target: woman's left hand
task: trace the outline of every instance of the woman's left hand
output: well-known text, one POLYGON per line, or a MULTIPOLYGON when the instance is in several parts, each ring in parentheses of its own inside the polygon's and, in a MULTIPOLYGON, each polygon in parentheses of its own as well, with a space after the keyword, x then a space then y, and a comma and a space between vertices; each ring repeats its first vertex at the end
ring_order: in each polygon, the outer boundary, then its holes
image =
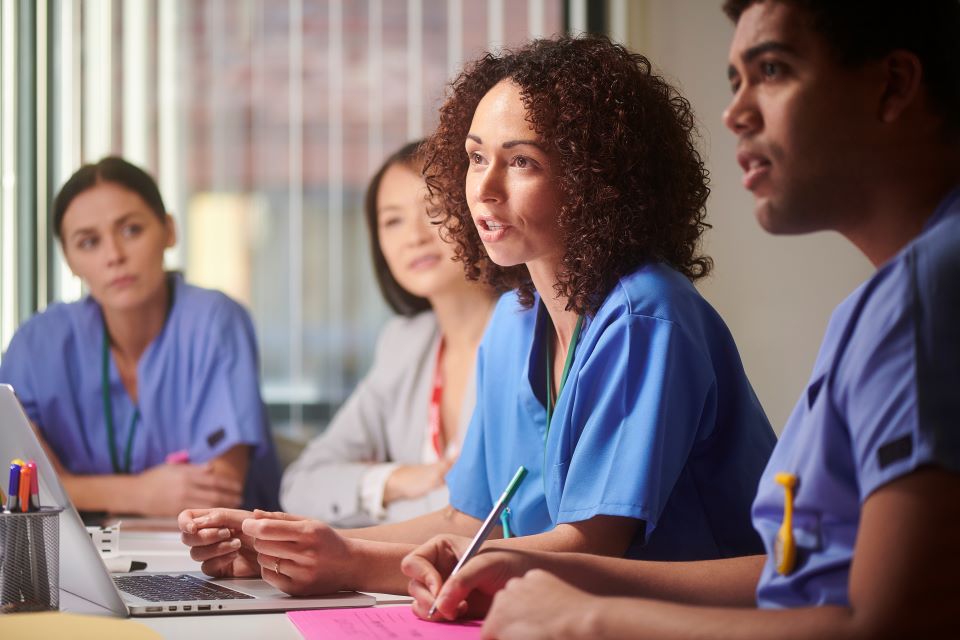
POLYGON ((496 638, 501 640, 566 638, 587 637, 582 632, 585 627, 584 622, 592 618, 591 614, 599 602, 598 598, 573 587, 544 570, 531 570, 524 577, 510 579, 504 588, 497 593, 482 628, 482 637, 489 639, 496 638))
POLYGON ((346 588, 345 579, 349 572, 351 552, 349 541, 323 522, 281 512, 270 512, 255 510, 252 518, 244 521, 242 527, 243 534, 252 537, 263 579, 280 590, 294 596, 329 594, 346 588))

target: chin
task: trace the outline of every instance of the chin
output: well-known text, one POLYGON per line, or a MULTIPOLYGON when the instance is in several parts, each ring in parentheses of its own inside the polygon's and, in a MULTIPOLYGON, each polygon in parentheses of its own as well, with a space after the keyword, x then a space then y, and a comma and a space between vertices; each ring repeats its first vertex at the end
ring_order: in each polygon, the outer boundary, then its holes
POLYGON ((768 200, 764 199, 757 202, 755 210, 755 216, 760 226, 768 233, 775 235, 794 235, 807 233, 813 230, 802 224, 803 217, 791 214, 789 210, 775 205, 768 200))
POLYGON ((487 256, 497 266, 505 268, 517 266, 525 263, 525 261, 505 252, 499 251, 491 251, 487 248, 487 256))

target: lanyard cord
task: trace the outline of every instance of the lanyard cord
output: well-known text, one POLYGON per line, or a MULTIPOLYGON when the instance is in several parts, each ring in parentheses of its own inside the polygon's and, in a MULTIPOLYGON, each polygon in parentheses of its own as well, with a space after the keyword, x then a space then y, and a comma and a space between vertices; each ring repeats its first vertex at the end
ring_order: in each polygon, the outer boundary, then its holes
POLYGON ((445 441, 442 426, 441 405, 444 387, 444 379, 442 374, 441 361, 444 350, 444 339, 441 337, 438 347, 428 414, 429 432, 432 446, 439 460, 444 459, 445 441))
POLYGON ((115 474, 130 474, 133 438, 140 415, 139 409, 135 408, 128 434, 124 459, 124 467, 120 468, 115 440, 115 433, 110 390, 109 369, 109 339, 105 322, 104 322, 102 357, 102 392, 104 413, 106 425, 107 437, 113 470, 115 474))
MULTIPOLYGON (((546 359, 546 430, 545 439, 549 432, 555 401, 553 397, 552 386, 552 376, 553 366, 551 352, 552 332, 554 328, 552 321, 547 311, 547 332, 545 345, 546 359)), ((567 379, 583 324, 583 316, 579 316, 568 348, 557 394, 561 393, 567 379)))

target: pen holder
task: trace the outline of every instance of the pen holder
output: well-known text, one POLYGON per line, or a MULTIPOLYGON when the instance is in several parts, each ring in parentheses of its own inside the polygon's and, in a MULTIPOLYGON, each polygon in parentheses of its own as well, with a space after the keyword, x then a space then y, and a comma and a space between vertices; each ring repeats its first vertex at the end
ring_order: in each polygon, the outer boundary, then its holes
POLYGON ((25 513, 0 513, 0 613, 57 610, 59 605, 59 515, 62 509, 55 507, 45 507, 38 511, 25 513))

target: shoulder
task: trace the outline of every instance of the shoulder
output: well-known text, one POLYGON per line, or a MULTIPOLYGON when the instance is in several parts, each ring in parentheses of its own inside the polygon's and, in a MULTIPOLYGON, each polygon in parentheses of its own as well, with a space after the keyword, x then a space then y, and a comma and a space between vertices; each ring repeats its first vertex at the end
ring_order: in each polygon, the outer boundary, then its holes
POLYGON ((220 291, 199 287, 185 282, 180 275, 174 275, 174 303, 171 319, 180 324, 195 325, 199 328, 206 327, 220 331, 232 326, 241 325, 252 330, 252 323, 249 312, 237 301, 220 291))
POLYGON ((102 323, 100 310, 96 302, 89 296, 79 301, 67 303, 54 303, 22 324, 15 334, 14 340, 34 348, 48 348, 59 349, 67 342, 74 340, 78 334, 85 336, 96 330, 102 323))
POLYGON ((516 343, 526 343, 535 326, 539 301, 538 296, 533 307, 527 309, 520 303, 516 291, 509 291, 501 295, 496 304, 484 334, 482 345, 487 348, 510 348, 516 343))
POLYGON ((424 311, 412 316, 397 315, 389 319, 381 331, 379 340, 383 342, 388 341, 399 347, 399 341, 407 342, 411 341, 420 342, 431 342, 436 335, 438 328, 435 316, 432 311, 424 311))
POLYGON ((956 206, 937 221, 910 245, 906 253, 907 259, 912 264, 914 285, 918 288, 924 301, 931 305, 956 304, 960 298, 960 201, 956 206))
POLYGON ((840 305, 834 315, 848 323, 853 321, 858 329, 853 337, 860 338, 869 333, 882 336, 911 327, 921 332, 929 328, 960 333, 960 325, 955 322, 956 315, 960 310, 960 201, 956 207, 939 215, 938 219, 895 256, 881 267, 840 305))
POLYGON ((374 369, 382 370, 384 365, 390 365, 389 370, 396 371, 398 363, 404 368, 421 365, 428 360, 427 356, 431 351, 437 339, 438 328, 433 311, 425 311, 412 316, 395 316, 389 319, 379 334, 374 359, 374 369))
POLYGON ((619 319, 647 318, 684 327, 692 327, 706 319, 712 323, 719 322, 719 316, 685 276, 663 264, 654 263, 644 265, 619 280, 598 310, 596 320, 610 322, 619 319))
POLYGON ((502 294, 496 304, 489 323, 488 327, 496 325, 498 327, 521 325, 536 319, 536 307, 539 302, 539 297, 537 297, 534 306, 530 308, 524 307, 520 302, 516 291, 509 291, 502 294))

